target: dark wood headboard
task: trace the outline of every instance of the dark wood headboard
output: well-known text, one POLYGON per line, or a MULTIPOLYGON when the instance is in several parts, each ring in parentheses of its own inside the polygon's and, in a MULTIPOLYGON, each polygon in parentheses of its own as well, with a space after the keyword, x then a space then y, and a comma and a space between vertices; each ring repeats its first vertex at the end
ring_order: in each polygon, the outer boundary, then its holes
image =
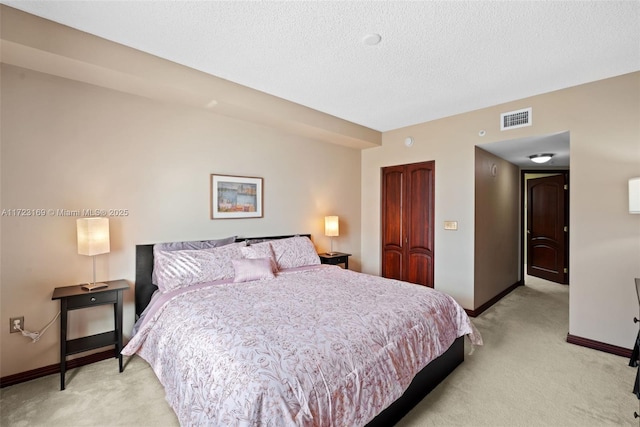
MULTIPOLYGON (((153 249, 154 244, 144 244, 142 245, 136 245, 136 267, 135 290, 135 307, 136 319, 140 316, 149 303, 153 294, 158 288, 152 281, 152 274, 154 262, 153 249)), ((280 239, 298 236, 305 236, 311 238, 311 234, 298 234, 294 235, 271 236, 263 237, 250 237, 236 238, 236 242, 246 241, 253 243, 264 241, 280 239)))

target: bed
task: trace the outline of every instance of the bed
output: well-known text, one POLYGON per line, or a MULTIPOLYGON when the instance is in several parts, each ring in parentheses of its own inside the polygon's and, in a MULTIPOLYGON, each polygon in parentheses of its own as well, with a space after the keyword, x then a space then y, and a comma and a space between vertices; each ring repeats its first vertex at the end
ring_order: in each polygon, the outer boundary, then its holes
POLYGON ((309 235, 241 239, 235 238, 219 239, 220 246, 203 248, 165 245, 137 245, 135 299, 137 320, 132 338, 123 350, 124 355, 138 354, 150 364, 165 389, 167 399, 182 425, 232 426, 392 426, 464 360, 464 336, 468 335, 474 345, 481 344, 481 338, 464 311, 451 297, 428 288, 321 264, 309 235))

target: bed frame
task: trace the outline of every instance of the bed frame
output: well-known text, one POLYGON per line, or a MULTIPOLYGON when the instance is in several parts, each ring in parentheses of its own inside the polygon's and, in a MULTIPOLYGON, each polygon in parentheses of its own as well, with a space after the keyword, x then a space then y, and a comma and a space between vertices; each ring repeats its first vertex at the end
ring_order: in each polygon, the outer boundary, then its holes
MULTIPOLYGON (((374 418, 366 427, 386 427, 393 426, 454 370, 460 364, 464 361, 464 337, 457 338, 446 352, 431 362, 416 375, 408 388, 402 396, 374 418)), ((153 257, 153 244, 136 245, 136 271, 135 294, 135 305, 136 319, 140 316, 150 301, 153 294, 158 288, 152 283, 153 257)), ((246 241, 255 242, 293 237, 294 235, 242 238, 237 238, 236 242, 246 241)), ((300 234, 294 236, 305 236, 310 238, 310 234, 300 234)))

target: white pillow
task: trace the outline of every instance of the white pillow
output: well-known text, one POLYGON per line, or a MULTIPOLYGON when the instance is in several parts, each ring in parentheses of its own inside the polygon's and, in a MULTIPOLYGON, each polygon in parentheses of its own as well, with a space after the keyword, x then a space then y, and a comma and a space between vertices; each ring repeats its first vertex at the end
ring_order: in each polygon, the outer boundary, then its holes
POLYGON ((219 247, 199 250, 184 250, 164 251, 158 250, 154 255, 154 270, 158 288, 161 292, 165 292, 191 285, 225 279, 233 278, 235 273, 232 260, 242 258, 241 248, 245 242, 240 242, 219 247))
MULTIPOLYGON (((154 258, 157 252, 158 251, 194 250, 209 249, 211 248, 219 247, 235 243, 236 236, 232 236, 226 238, 220 239, 197 241, 171 242, 154 244, 153 248, 154 258)), ((152 283, 157 284, 156 270, 154 269, 152 273, 152 283)))
POLYGON ((274 255, 277 267, 279 270, 298 267, 316 265, 320 264, 320 259, 313 244, 309 238, 305 236, 298 236, 289 238, 272 240, 267 242, 251 246, 257 246, 269 243, 274 255))
POLYGON ((272 248, 269 242, 265 242, 243 247, 242 246, 241 250, 243 257, 249 259, 254 259, 265 258, 269 259, 272 267, 272 272, 277 272, 278 268, 272 248))

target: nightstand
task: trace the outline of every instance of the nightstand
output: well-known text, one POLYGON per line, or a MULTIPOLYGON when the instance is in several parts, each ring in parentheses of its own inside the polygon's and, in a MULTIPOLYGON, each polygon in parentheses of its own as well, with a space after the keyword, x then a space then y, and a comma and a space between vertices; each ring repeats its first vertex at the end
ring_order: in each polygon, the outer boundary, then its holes
POLYGON ((333 265, 344 264, 344 268, 348 270, 348 259, 351 254, 338 252, 331 253, 333 254, 323 253, 319 254, 320 260, 322 264, 328 264, 333 265))
POLYGON ((119 361, 119 372, 123 372, 123 362, 121 352, 123 345, 123 290, 130 288, 126 280, 104 281, 108 286, 104 288, 88 291, 81 288, 82 285, 55 288, 52 296, 52 300, 60 299, 60 316, 61 320, 60 335, 60 390, 65 390, 66 356, 98 348, 114 345, 116 357, 119 361), (114 330, 107 332, 71 340, 67 340, 67 323, 68 311, 99 306, 113 303, 114 309, 114 330))

